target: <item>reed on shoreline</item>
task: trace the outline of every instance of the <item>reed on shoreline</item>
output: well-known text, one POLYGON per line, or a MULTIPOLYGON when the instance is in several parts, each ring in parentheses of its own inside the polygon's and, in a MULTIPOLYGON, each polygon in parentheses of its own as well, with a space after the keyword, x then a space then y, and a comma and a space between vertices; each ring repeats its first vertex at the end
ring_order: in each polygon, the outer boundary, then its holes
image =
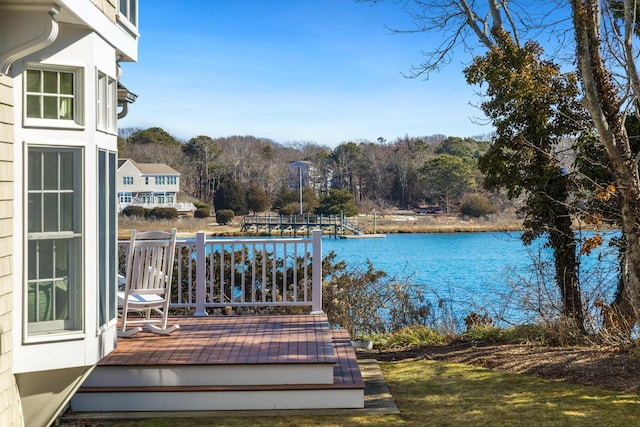
MULTIPOLYGON (((374 215, 359 215, 348 220, 356 224, 367 233, 395 234, 408 233, 436 233, 518 231, 522 230, 522 221, 514 217, 497 217, 489 219, 466 219, 458 217, 397 214, 374 218, 374 215)), ((228 237, 235 236, 247 236, 266 235, 240 231, 242 217, 236 218, 232 223, 225 225, 218 225, 213 217, 200 219, 196 218, 180 218, 173 220, 156 220, 132 217, 120 216, 118 239, 128 239, 131 229, 142 231, 157 229, 170 229, 175 227, 181 235, 192 235, 199 231, 203 231, 212 236, 228 237)))

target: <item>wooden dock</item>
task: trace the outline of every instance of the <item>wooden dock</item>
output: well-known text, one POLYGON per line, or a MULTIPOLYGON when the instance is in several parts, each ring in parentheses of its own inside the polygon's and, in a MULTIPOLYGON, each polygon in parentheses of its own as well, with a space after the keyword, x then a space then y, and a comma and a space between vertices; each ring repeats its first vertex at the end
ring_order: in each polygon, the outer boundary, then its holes
POLYGON ((367 234, 356 224, 350 222, 344 217, 336 215, 325 216, 317 215, 293 215, 289 216, 285 215, 279 216, 273 215, 251 215, 244 217, 241 226, 241 231, 272 235, 287 236, 310 236, 312 231, 316 229, 322 230, 323 234, 327 234, 336 238, 362 238, 385 237, 385 234, 367 234))

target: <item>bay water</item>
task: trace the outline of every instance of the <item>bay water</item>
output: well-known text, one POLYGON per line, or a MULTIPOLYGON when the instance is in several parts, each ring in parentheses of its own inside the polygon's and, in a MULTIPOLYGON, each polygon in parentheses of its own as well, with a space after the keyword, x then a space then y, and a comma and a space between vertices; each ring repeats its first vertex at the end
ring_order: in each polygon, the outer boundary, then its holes
MULTIPOLYGON (((544 240, 540 239, 525 247, 520 238, 521 232, 482 232, 478 233, 388 234, 385 238, 347 239, 323 238, 323 257, 332 251, 336 253, 336 260, 344 260, 350 268, 367 269, 366 260, 371 261, 375 269, 384 271, 388 276, 416 284, 434 305, 446 302, 458 321, 471 312, 486 312, 489 316, 502 319, 508 323, 519 323, 533 315, 524 311, 557 300, 557 292, 553 284, 553 271, 552 252, 544 246, 544 240)), ((616 271, 615 252, 607 243, 614 233, 605 237, 605 244, 587 256, 581 257, 580 279, 583 284, 583 296, 587 305, 599 297, 609 301, 615 286, 616 271)))

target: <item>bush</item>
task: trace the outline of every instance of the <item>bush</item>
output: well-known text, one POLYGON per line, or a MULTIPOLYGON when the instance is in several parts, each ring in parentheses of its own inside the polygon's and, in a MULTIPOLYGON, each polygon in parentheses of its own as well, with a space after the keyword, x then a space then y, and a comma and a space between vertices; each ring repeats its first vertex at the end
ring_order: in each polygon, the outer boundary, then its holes
POLYGON ((224 209, 216 211, 216 219, 217 223, 223 225, 227 224, 232 221, 235 216, 235 214, 233 210, 227 209, 224 209))
POLYGON ((194 213, 194 217, 197 218, 206 218, 211 216, 211 213, 210 208, 206 207, 198 207, 194 213))
POLYGON ((149 214, 149 218, 162 219, 175 219, 178 217, 178 213, 177 209, 173 208, 168 208, 154 207, 149 214))
POLYGON ((404 327, 385 336, 378 342, 381 349, 404 348, 414 346, 421 346, 442 344, 444 341, 444 337, 430 327, 422 325, 414 325, 404 327))
POLYGON ((295 210, 290 206, 284 206, 278 210, 278 214, 280 215, 287 216, 291 216, 295 214, 295 210))
POLYGON ((201 202, 194 202, 193 204, 197 209, 204 208, 211 210, 211 206, 208 204, 201 202))
POLYGON ((478 194, 473 194, 466 198, 463 202, 460 210, 462 215, 467 216, 479 218, 479 217, 494 214, 498 211, 496 208, 486 196, 478 194))
POLYGON ((129 217, 135 216, 140 217, 145 217, 145 209, 141 206, 126 206, 122 211, 122 215, 129 217))

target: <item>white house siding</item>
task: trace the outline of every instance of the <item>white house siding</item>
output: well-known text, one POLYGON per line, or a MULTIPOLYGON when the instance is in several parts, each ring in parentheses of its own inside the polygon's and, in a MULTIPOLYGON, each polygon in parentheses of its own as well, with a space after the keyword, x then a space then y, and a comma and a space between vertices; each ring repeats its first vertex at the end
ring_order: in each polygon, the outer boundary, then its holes
POLYGON ((13 361, 13 322, 12 318, 13 296, 13 270, 12 266, 13 248, 13 226, 12 221, 13 209, 13 108, 12 79, 0 73, 0 419, 5 426, 23 426, 17 387, 12 369, 13 361))
POLYGON ((116 0, 92 0, 95 5, 113 22, 116 23, 116 11, 117 13, 116 4, 116 0))

